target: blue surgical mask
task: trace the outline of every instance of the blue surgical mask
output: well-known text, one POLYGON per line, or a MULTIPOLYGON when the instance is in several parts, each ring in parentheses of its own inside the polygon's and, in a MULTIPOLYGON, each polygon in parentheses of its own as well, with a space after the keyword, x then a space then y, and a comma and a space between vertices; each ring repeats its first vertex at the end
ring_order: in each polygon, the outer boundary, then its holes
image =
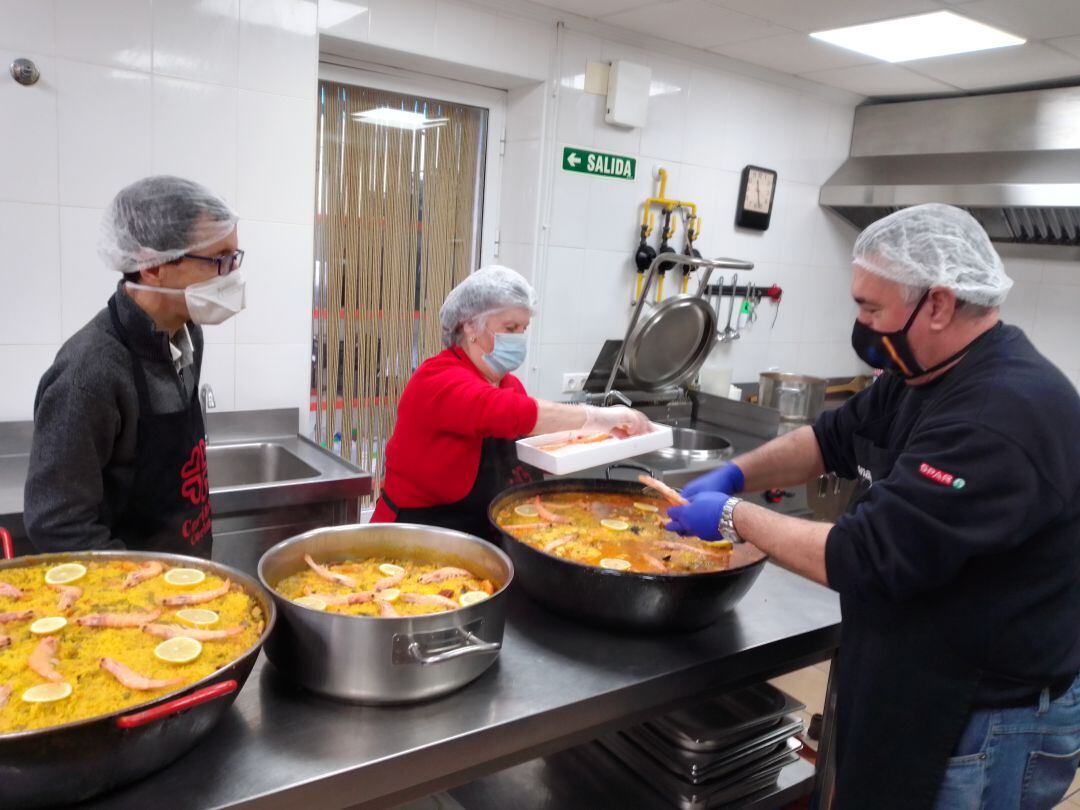
POLYGON ((493 349, 490 353, 483 355, 484 362, 498 374, 503 375, 517 369, 524 363, 527 350, 527 336, 523 333, 495 333, 493 349))

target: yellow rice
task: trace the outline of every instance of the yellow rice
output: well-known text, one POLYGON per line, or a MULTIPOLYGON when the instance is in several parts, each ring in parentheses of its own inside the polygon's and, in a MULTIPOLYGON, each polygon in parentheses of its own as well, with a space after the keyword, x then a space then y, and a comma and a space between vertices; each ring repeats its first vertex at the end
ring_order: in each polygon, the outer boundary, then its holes
POLYGON ((164 640, 144 632, 140 627, 124 628, 80 627, 73 620, 86 614, 146 612, 161 607, 162 613, 154 622, 189 626, 175 615, 186 606, 170 607, 158 606, 155 599, 216 589, 224 583, 221 578, 208 573, 204 581, 188 587, 169 586, 162 574, 124 591, 120 584, 137 565, 125 561, 83 562, 88 570, 85 576, 69 585, 83 589, 83 596, 65 612, 58 609, 59 592, 45 584, 44 576, 51 564, 0 570, 0 580, 25 591, 21 599, 0 596, 0 613, 34 610, 35 618, 0 624, 0 635, 10 636, 12 645, 0 651, 0 685, 13 687, 6 706, 0 708, 0 734, 45 727, 110 713, 173 693, 229 664, 256 643, 263 630, 263 615, 255 600, 236 586, 227 595, 191 607, 211 609, 220 615, 219 621, 199 629, 218 630, 243 625, 244 631, 227 639, 203 642, 202 654, 186 664, 169 663, 156 657, 153 649, 164 640), (27 703, 21 697, 25 689, 49 682, 29 668, 26 661, 43 637, 29 632, 34 619, 62 615, 69 623, 53 635, 60 639, 55 668, 74 689, 69 697, 52 703, 27 703), (99 665, 101 657, 110 657, 143 676, 154 679, 184 678, 182 683, 173 687, 147 691, 130 691, 99 665))

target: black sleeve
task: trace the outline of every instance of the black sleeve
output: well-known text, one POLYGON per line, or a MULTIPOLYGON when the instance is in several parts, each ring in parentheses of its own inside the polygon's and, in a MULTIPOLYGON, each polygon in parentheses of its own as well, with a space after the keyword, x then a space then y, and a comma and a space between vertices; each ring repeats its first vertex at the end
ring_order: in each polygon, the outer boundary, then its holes
POLYGON ((1019 444, 983 424, 953 422, 922 428, 900 456, 888 476, 872 485, 867 497, 852 514, 842 517, 829 533, 826 546, 826 570, 831 588, 864 597, 877 592, 899 601, 947 584, 972 557, 1009 551, 1042 527, 1063 505, 1057 493, 1049 495, 1031 458, 1019 444))
POLYGON ((124 549, 123 542, 114 537, 101 518, 104 495, 103 471, 110 459, 120 428, 120 414, 117 407, 80 387, 69 372, 52 377, 48 373, 41 383, 35 403, 33 436, 24 496, 24 520, 29 538, 39 553, 93 549, 124 549))
POLYGON ((834 472, 842 478, 852 479, 857 477, 856 464, 854 453, 853 437, 857 430, 868 421, 886 414, 894 380, 884 375, 867 388, 852 397, 839 408, 823 412, 814 423, 813 428, 822 456, 826 472, 834 472))

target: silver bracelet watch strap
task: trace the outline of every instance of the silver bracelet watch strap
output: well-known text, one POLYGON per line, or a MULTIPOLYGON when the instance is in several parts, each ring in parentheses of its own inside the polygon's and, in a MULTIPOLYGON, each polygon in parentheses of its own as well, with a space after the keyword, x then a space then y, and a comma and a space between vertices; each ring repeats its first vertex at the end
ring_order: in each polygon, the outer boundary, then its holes
POLYGON ((741 543, 743 540, 735 528, 733 515, 735 507, 742 502, 742 498, 732 497, 727 500, 722 510, 719 528, 720 532, 722 538, 733 543, 741 543))

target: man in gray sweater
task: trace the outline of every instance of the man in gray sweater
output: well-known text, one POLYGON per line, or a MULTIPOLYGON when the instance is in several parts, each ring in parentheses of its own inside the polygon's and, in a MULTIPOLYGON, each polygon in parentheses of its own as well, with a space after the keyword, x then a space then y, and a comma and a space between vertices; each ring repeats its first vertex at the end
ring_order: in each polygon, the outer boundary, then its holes
POLYGON ((222 199, 199 184, 178 177, 156 176, 138 181, 118 192, 103 216, 99 249, 107 264, 124 275, 105 308, 63 345, 38 386, 34 412, 35 425, 25 495, 25 523, 31 543, 41 552, 131 548, 210 557, 212 538, 203 421, 197 397, 203 350, 202 324, 219 324, 244 307, 244 282, 238 270, 244 253, 237 249, 236 215, 222 199))

